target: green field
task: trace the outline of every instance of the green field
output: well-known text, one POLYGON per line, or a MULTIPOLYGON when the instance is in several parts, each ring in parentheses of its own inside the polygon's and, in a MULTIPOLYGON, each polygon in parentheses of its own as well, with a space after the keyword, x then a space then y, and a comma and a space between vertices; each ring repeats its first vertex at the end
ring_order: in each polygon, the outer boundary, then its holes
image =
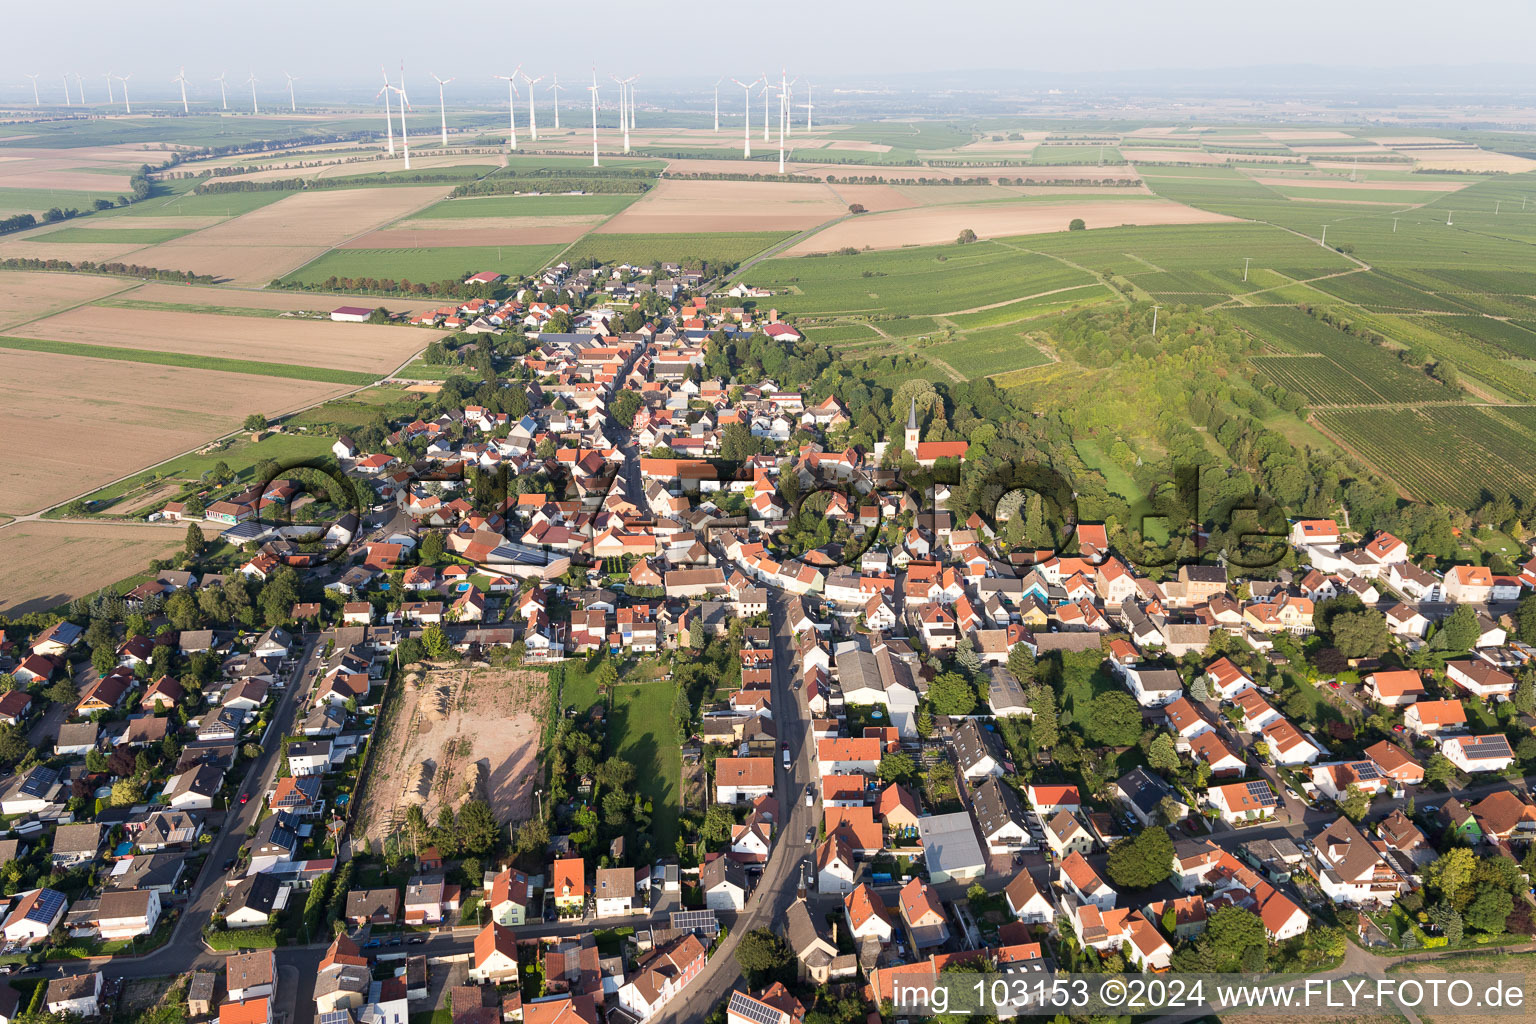
POLYGON ((241 316, 261 318, 274 318, 282 315, 282 310, 186 303, 174 303, 126 298, 107 298, 93 303, 93 305, 117 308, 172 312, 191 312, 231 316, 241 316))
POLYGON ((1150 518, 1126 524, 1129 528, 1141 528, 1150 542, 1161 544, 1168 540, 1167 523, 1159 517, 1152 517, 1150 504, 1147 495, 1131 474, 1112 460, 1108 454, 1094 441, 1085 438, 1074 440, 1073 445, 1085 465, 1101 474, 1109 491, 1126 500, 1130 506, 1134 518, 1138 519, 1144 515, 1150 518))
POLYGON ((681 738, 677 735, 671 715, 675 689, 670 681, 659 680, 640 684, 621 684, 615 688, 613 706, 608 717, 608 746, 610 753, 620 756, 634 764, 638 773, 636 785, 643 796, 652 803, 652 832, 655 848, 664 851, 673 849, 678 832, 681 796, 681 738))
POLYGON ((333 249, 285 277, 284 281, 319 284, 331 277, 391 279, 427 283, 449 280, 460 280, 474 273, 491 270, 514 276, 525 276, 543 268, 561 250, 559 245, 524 246, 501 246, 432 247, 401 249, 333 249))
POLYGON ((1356 410, 1319 413, 1318 422, 1399 484, 1419 501, 1443 502, 1457 508, 1475 508, 1482 504, 1485 494, 1528 496, 1536 491, 1536 435, 1514 429, 1501 419, 1504 410, 1469 407, 1442 406, 1413 410, 1356 410))
POLYGON ((1313 404, 1366 404, 1453 400, 1460 394, 1433 380, 1418 368, 1408 365, 1384 348, 1346 334, 1292 307, 1269 307, 1231 310, 1234 319, 1260 337, 1292 355, 1272 359, 1259 357, 1254 364, 1278 383, 1305 396, 1313 404))
POLYGON ((923 353, 942 360, 968 378, 972 379, 1043 364, 1051 360, 1025 337, 1019 326, 1003 326, 966 333, 953 340, 924 349, 923 353))
POLYGON ((191 233, 191 229, 159 228, 109 228, 68 227, 33 237, 35 241, 64 244, 108 244, 112 243, 152 245, 168 241, 191 233))
POLYGON ((947 319, 962 329, 974 329, 1009 323, 1025 318, 1106 301, 1113 299, 1117 294, 1102 284, 1090 284, 1030 297, 973 313, 951 315, 947 319))
POLYGON ((847 129, 833 134, 832 138, 881 144, 904 150, 927 150, 948 149, 963 146, 975 140, 974 133, 959 123, 934 121, 892 122, 880 121, 847 129))
MULTIPOLYGON (((484 218, 489 217, 580 215, 610 215, 620 212, 642 194, 627 194, 467 197, 442 201, 412 215, 406 220, 484 218)), ((554 187, 558 187, 558 179, 553 179, 554 187)))
POLYGON ((576 242, 560 257, 567 261, 594 258, 607 262, 625 262, 648 265, 666 261, 693 267, 705 262, 712 266, 721 263, 738 264, 789 237, 789 233, 773 232, 735 232, 731 233, 661 234, 589 234, 576 242))
POLYGON ((862 253, 851 256, 800 257, 764 261, 753 270, 758 282, 777 291, 773 301, 780 310, 807 313, 931 314, 952 312, 1005 301, 1053 289, 1094 283, 1092 275, 1044 256, 1029 253, 1004 242, 986 241, 963 246, 953 245, 862 253))
POLYGON ((328 457, 334 438, 293 433, 270 434, 258 442, 251 442, 242 435, 228 442, 228 447, 205 455, 195 454, 181 456, 163 465, 110 485, 88 496, 91 501, 113 500, 153 480, 195 480, 211 470, 222 460, 239 478, 263 460, 270 459, 283 463, 302 459, 328 457))
POLYGON ((823 327, 806 327, 801 330, 809 341, 832 346, 854 344, 865 344, 879 341, 880 337, 872 328, 862 323, 842 323, 823 327))
POLYGON ((5 348, 112 360, 166 365, 225 372, 353 385, 367 385, 378 379, 378 375, 320 367, 232 359, 184 353, 168 352, 50 340, 0 337, 0 348, 5 348))

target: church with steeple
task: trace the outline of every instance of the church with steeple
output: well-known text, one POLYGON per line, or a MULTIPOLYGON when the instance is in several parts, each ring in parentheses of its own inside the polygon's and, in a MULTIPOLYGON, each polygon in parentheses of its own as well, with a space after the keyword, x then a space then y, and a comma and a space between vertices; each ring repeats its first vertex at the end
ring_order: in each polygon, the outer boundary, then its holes
POLYGON ((947 442, 923 442, 915 408, 915 396, 909 404, 909 413, 904 432, 904 450, 911 453, 920 466, 930 469, 939 459, 950 458, 963 460, 968 449, 968 442, 963 441, 947 442))

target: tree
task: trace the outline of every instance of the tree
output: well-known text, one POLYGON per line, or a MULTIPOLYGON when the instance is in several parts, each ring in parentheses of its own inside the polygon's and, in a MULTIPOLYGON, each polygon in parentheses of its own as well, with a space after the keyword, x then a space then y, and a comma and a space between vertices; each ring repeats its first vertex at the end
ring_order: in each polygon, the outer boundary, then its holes
POLYGON ((67 674, 52 683, 45 692, 45 696, 51 702, 72 707, 79 701, 79 694, 72 680, 67 674))
POLYGON ((1029 705, 1033 713, 1031 736, 1032 741, 1038 749, 1049 750, 1055 747, 1059 740, 1059 720, 1055 702, 1055 693, 1051 688, 1042 684, 1036 686, 1030 691, 1029 705))
POLYGON ((0 763, 8 766, 16 764, 26 758, 32 747, 25 733, 17 727, 9 723, 0 723, 0 763))
POLYGON ((1384 615, 1371 609, 1337 615, 1332 622, 1333 645, 1347 658, 1378 657, 1391 647, 1391 638, 1384 615))
POLYGON ((1430 783, 1443 783, 1448 782, 1455 776, 1455 766, 1445 755, 1437 751, 1429 759, 1425 765, 1425 782, 1430 783))
POLYGON ((1158 734, 1153 740, 1148 750, 1148 764, 1155 770, 1162 772, 1171 772, 1177 770, 1181 764, 1172 736, 1168 733, 1164 732, 1158 734))
POLYGON ((1462 914, 1466 924, 1481 931, 1489 933, 1500 933, 1504 931, 1506 921, 1513 909, 1513 901, 1509 892, 1503 889, 1483 888, 1462 914))
POLYGON ((968 228, 962 230, 957 237, 956 244, 968 244, 977 241, 977 236, 973 229, 968 228))
POLYGON ((1113 883, 1124 888, 1145 889, 1165 880, 1170 875, 1174 852, 1172 840, 1164 828, 1154 827, 1143 831, 1132 838, 1119 841, 1111 848, 1107 863, 1107 871, 1113 883))
POLYGON ((1355 784, 1350 784, 1347 788, 1346 793, 1338 799, 1337 804, 1340 811, 1352 821, 1359 822, 1369 810, 1371 796, 1355 784))
POLYGON ((427 626, 423 633, 421 638, 425 651, 430 658, 440 660, 446 657, 449 653, 451 646, 449 639, 440 624, 433 623, 427 626))
POLYGON ((1201 672, 1192 681, 1189 688, 1190 697, 1197 702, 1204 702, 1210 700, 1209 688, 1205 674, 1201 672))
POLYGON ((1529 591, 1522 596, 1517 607, 1516 616, 1516 637, 1524 643, 1536 645, 1536 591, 1529 591))
POLYGON ((1437 893, 1445 900, 1453 900, 1459 889, 1470 881, 1476 868, 1476 858, 1469 848, 1453 848, 1426 867, 1424 874, 1425 888, 1437 893))
POLYGON ((900 751, 895 751, 884 755, 881 759, 878 768, 879 777, 885 782, 899 782, 910 778, 916 773, 916 766, 910 755, 900 751))
POLYGON ((443 534, 438 531, 430 531, 423 536, 419 551, 419 559, 422 564, 427 565, 435 564, 443 558, 445 551, 445 544, 443 534))
POLYGON ((1033 679, 1036 669, 1036 658, 1028 644, 1018 643, 1010 650, 1007 663, 1008 670, 1022 683, 1033 679))
POLYGON ((1088 712, 1086 726, 1087 737, 1097 743, 1114 747, 1125 747, 1134 744, 1141 733, 1142 721, 1140 710, 1134 699, 1127 692, 1111 691, 1099 695, 1091 703, 1088 712))
POLYGON ((1081 218, 1073 218, 1069 223, 1068 231, 1080 231, 1086 229, 1085 221, 1081 218))
POLYGON ((195 523, 188 523, 184 544, 184 552, 189 559, 195 559, 202 553, 205 547, 205 542, 201 528, 195 523))
POLYGON ((259 431, 265 428, 267 424, 267 418, 262 414, 253 412, 245 417, 242 424, 242 428, 246 431, 259 431))
POLYGON ((1475 611, 1469 604, 1458 604, 1450 616, 1446 619, 1432 639, 1430 645, 1435 650, 1456 653, 1469 651, 1477 641, 1481 632, 1475 611))
POLYGON ((1536 710, 1536 678, 1528 669, 1521 673, 1512 696, 1512 702, 1517 710, 1525 714, 1530 714, 1536 710))
POLYGON ((460 846, 466 853, 485 854, 495 850, 500 834, 500 827, 486 802, 479 799, 471 799, 464 804, 459 813, 457 822, 460 846))
POLYGON ((930 686, 928 699, 934 713, 952 716, 968 715, 974 711, 977 703, 976 693, 970 682, 963 676, 955 672, 946 672, 938 675, 930 686))
POLYGON ((785 981, 792 980, 790 968, 794 960, 794 955, 787 942, 778 934, 768 928, 758 928, 741 937, 736 949, 735 957, 750 987, 761 988, 776 980, 785 981))
POLYGON ((142 801, 144 797, 144 788, 143 783, 134 778, 123 778, 112 785, 110 802, 112 807, 129 807, 142 801))
POLYGON ((707 809, 700 831, 701 837, 708 843, 720 843, 729 840, 735 823, 734 815, 727 806, 720 804, 711 804, 707 809))

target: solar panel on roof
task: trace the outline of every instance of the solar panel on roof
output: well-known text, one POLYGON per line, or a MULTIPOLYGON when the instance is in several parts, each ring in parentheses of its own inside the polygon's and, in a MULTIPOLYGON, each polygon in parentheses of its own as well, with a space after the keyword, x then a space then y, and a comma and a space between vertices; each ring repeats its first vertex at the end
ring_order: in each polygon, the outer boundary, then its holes
POLYGON ((65 903, 65 898, 62 893, 49 889, 45 889, 40 892, 32 910, 26 915, 31 920, 44 922, 51 921, 62 909, 65 903))
POLYGON ((696 910, 694 911, 679 911, 670 913, 670 926, 675 929, 691 931, 706 936, 713 936, 719 932, 719 923, 714 910, 696 910))
POLYGON ((1260 801, 1269 801, 1272 797, 1272 792, 1267 782, 1260 780, 1253 780, 1245 783, 1246 790, 1249 796, 1260 801))
POLYGON ((1374 763, 1370 762, 1362 762, 1354 766, 1354 771, 1358 778, 1363 781, 1374 781, 1383 778, 1382 774, 1374 763))
POLYGON ((757 1024, 781 1024, 783 1016, 780 1012, 739 991, 733 991, 728 1007, 729 1012, 740 1016, 757 1024))

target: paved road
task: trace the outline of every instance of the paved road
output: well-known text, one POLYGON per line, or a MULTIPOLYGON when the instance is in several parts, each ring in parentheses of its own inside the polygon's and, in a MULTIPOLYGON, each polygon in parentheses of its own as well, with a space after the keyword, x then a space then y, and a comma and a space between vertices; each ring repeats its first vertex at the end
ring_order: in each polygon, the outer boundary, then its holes
POLYGON ((781 826, 758 884, 744 911, 726 922, 730 931, 702 972, 652 1019, 651 1024, 681 1024, 698 1021, 726 1000, 730 991, 741 983, 741 974, 734 953, 741 936, 757 928, 769 928, 782 933, 787 909, 796 897, 801 862, 812 854, 812 848, 804 843, 805 830, 815 826, 819 807, 806 807, 802 794, 812 778, 811 739, 807 717, 792 683, 793 648, 784 610, 785 598, 779 591, 769 590, 769 603, 775 650, 773 662, 774 719, 782 741, 790 743, 791 769, 777 768, 781 826))

